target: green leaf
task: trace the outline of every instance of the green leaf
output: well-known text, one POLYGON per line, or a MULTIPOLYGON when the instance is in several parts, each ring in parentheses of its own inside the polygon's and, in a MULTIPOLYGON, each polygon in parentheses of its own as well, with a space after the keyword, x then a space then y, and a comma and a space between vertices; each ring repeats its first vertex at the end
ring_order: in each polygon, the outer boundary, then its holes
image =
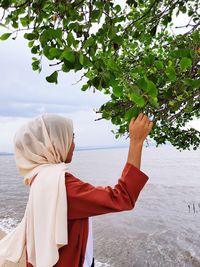
POLYGON ((121 123, 121 119, 118 117, 112 117, 111 120, 112 123, 116 125, 119 125, 121 123))
POLYGON ((31 41, 28 43, 28 47, 31 48, 33 46, 34 42, 35 41, 31 41))
POLYGON ((58 28, 54 29, 49 29, 49 35, 52 37, 59 38, 57 39, 62 39, 62 28, 58 28))
POLYGON ((184 71, 191 67, 192 63, 192 60, 190 58, 184 57, 183 57, 180 62, 180 68, 184 71))
POLYGON ((76 52, 75 55, 75 63, 72 64, 74 64, 74 68, 75 72, 82 69, 82 64, 80 62, 80 56, 78 52, 76 52))
POLYGON ((80 52, 79 59, 79 60, 82 66, 84 63, 84 57, 82 52, 80 52))
POLYGON ((32 40, 36 39, 36 34, 34 33, 25 33, 24 36, 24 38, 28 40, 32 40))
POLYGON ((12 3, 12 1, 10 0, 2 0, 1 3, 1 7, 4 7, 2 8, 7 9, 12 3))
POLYGON ((57 85, 58 81, 57 80, 58 76, 58 72, 56 71, 54 71, 51 75, 46 77, 46 80, 50 83, 56 83, 57 85))
POLYGON ((148 80, 147 85, 148 94, 152 97, 156 97, 158 94, 158 92, 156 86, 152 81, 148 80))
POLYGON ((99 1, 95 1, 94 4, 96 7, 101 9, 102 7, 103 9, 104 3, 100 1, 99 1))
POLYGON ((36 54, 37 54, 38 50, 39 50, 39 46, 33 46, 31 50, 31 53, 36 54))
POLYGON ((93 10, 91 14, 91 18, 94 23, 97 19, 98 19, 100 11, 98 10, 93 10))
POLYGON ((40 60, 35 59, 37 60, 34 59, 36 58, 33 58, 34 62, 32 62, 32 68, 34 71, 39 70, 40 70, 40 60))
POLYGON ((0 40, 6 40, 10 37, 12 33, 4 33, 4 34, 0 36, 0 40))
POLYGON ((16 21, 12 21, 12 27, 16 29, 20 26, 19 25, 16 21))
POLYGON ((118 68, 117 64, 116 63, 113 59, 114 58, 110 58, 107 62, 107 66, 112 70, 117 70, 118 68))
POLYGON ((123 44, 123 40, 122 36, 115 35, 113 39, 113 42, 118 44, 121 45, 123 44))
POLYGON ((98 89, 98 88, 100 84, 100 77, 99 76, 95 76, 97 77, 93 77, 95 78, 91 80, 92 85, 96 88, 98 89))
POLYGON ((91 47, 94 43, 95 41, 93 37, 89 37, 91 38, 88 38, 84 44, 84 48, 91 47))
POLYGON ((113 94, 117 97, 119 97, 123 95, 123 87, 121 86, 113 86, 113 94))
POLYGON ((62 53, 62 57, 64 58, 71 63, 74 63, 75 61, 75 56, 73 51, 69 49, 67 49, 62 53))
POLYGON ((176 79, 176 73, 174 67, 170 66, 166 69, 166 74, 170 80, 171 81, 177 80, 176 79))
POLYGON ((50 29, 45 29, 40 36, 40 41, 42 45, 45 45, 49 40, 56 39, 62 43, 61 41, 62 39, 62 29, 60 28, 55 29, 49 28, 50 29))
POLYGON ((125 114, 125 118, 128 122, 129 121, 134 117, 138 117, 137 116, 139 112, 139 109, 137 107, 133 107, 129 109, 125 114))
POLYGON ((182 81, 187 85, 191 86, 193 88, 199 88, 200 86, 200 80, 189 79, 186 79, 182 81))
POLYGON ((117 97, 121 97, 123 94, 123 88, 120 84, 119 86, 119 83, 116 79, 112 78, 109 82, 112 87, 113 91, 113 94, 117 97))
POLYGON ((170 106, 174 106, 175 102, 174 100, 170 100, 169 103, 170 106))
POLYGON ((54 58, 50 56, 52 55, 49 54, 49 50, 53 47, 46 45, 45 45, 43 49, 43 53, 45 56, 46 57, 51 60, 54 58))
POLYGON ((68 72, 72 69, 70 68, 64 64, 63 63, 61 68, 63 72, 68 72))
POLYGON ((72 33, 73 32, 69 32, 67 36, 67 40, 68 46, 71 46, 73 44, 74 46, 75 42, 75 39, 72 33))
POLYGON ((121 10, 121 6, 119 4, 114 7, 118 14, 121 10))
POLYGON ((139 88, 143 89, 145 92, 147 89, 147 83, 145 79, 143 78, 139 79, 137 82, 137 86, 138 84, 139 88))
POLYGON ((133 93, 129 94, 129 96, 130 100, 137 104, 139 107, 143 107, 145 105, 145 101, 143 97, 140 95, 136 93, 133 93))
POLYGON ((86 84, 82 86, 81 89, 82 91, 86 91, 89 87, 89 86, 90 85, 86 84))
POLYGON ((23 27, 24 27, 28 26, 29 22, 29 18, 26 16, 21 18, 20 17, 20 21, 23 27))
POLYGON ((58 59, 59 58, 62 52, 61 50, 53 47, 49 49, 49 54, 53 60, 55 58, 58 59))
POLYGON ((102 114, 102 118, 103 118, 107 120, 108 120, 112 117, 110 116, 111 114, 110 113, 104 110, 103 110, 102 114))
POLYGON ((155 67, 159 70, 162 70, 164 67, 164 65, 162 61, 157 61, 155 65, 157 66, 155 67))
POLYGON ((150 95, 148 99, 149 101, 152 105, 154 107, 158 109, 160 108, 159 103, 156 101, 158 101, 157 97, 152 97, 150 95))
POLYGON ((144 60, 145 64, 150 65, 152 65, 154 61, 155 60, 153 55, 152 54, 148 55, 147 53, 147 57, 144 58, 144 60))

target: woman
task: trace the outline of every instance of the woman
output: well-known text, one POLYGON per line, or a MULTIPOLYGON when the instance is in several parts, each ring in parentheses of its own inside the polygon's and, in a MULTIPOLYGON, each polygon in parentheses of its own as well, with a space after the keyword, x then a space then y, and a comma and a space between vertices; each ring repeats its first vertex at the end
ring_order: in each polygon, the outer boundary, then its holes
POLYGON ((108 186, 104 187, 100 186, 95 187, 89 183, 85 183, 68 172, 67 163, 71 162, 75 146, 74 141, 73 124, 71 120, 58 115, 46 114, 37 117, 32 120, 21 128, 15 135, 15 156, 16 164, 20 174, 24 176, 24 183, 30 186, 30 190, 29 197, 24 216, 21 222, 16 228, 0 241, 0 267, 7 260, 14 262, 19 262, 25 247, 26 251, 26 267, 89 267, 94 266, 92 230, 92 224, 91 217, 97 215, 128 210, 133 209, 140 192, 149 178, 140 169, 141 157, 143 142, 153 126, 153 122, 149 120, 147 116, 140 113, 136 119, 132 119, 129 125, 130 143, 127 161, 125 165, 120 178, 114 188, 108 186))

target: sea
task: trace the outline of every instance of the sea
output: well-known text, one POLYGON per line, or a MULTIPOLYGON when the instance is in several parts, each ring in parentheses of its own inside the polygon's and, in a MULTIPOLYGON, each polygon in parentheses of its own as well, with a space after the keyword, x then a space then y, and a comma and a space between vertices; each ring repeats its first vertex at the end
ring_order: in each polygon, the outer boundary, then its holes
MULTIPOLYGON (((179 150, 170 145, 150 146, 144 145, 142 152, 141 166, 140 170, 150 178, 140 193, 135 206, 132 210, 119 212, 115 212, 92 217, 93 223, 94 254, 95 260, 95 267, 187 267, 200 267, 200 149, 194 150, 179 150)), ((71 173, 80 179, 96 186, 110 186, 114 187, 120 177, 127 160, 128 152, 128 147, 121 148, 112 148, 81 150, 74 151, 73 160, 68 166, 71 173)), ((17 171, 13 155, 4 155, 0 157, 0 229, 7 233, 17 226, 23 217, 28 198, 30 188, 23 184, 23 179, 17 171)))

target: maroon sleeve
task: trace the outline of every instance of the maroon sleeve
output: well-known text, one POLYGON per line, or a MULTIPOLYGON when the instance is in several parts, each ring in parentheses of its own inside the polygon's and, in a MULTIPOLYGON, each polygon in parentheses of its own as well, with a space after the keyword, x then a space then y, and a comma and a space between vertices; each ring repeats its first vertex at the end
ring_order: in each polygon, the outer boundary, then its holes
POLYGON ((67 193, 68 209, 68 219, 76 219, 99 215, 114 212, 129 210, 133 209, 140 192, 149 178, 147 175, 130 163, 126 163, 124 168, 122 172, 121 178, 118 179, 118 183, 113 188, 110 186, 94 186, 86 182, 84 182, 69 173, 66 173, 66 181, 65 179, 67 193))

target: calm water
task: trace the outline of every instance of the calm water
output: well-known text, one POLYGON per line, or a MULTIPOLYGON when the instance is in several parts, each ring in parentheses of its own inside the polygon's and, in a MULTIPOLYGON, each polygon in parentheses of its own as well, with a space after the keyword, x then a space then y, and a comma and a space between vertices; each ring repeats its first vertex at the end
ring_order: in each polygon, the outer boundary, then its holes
MULTIPOLYGON (((144 267, 148 266, 157 267, 181 267, 200 266, 200 160, 200 148, 196 151, 179 151, 168 145, 157 147, 152 146, 143 148, 142 155, 141 170, 149 176, 149 180, 142 191, 133 210, 116 213, 112 213, 93 217, 94 253, 96 260, 95 267, 103 266, 120 267, 144 267)), ((75 151, 73 161, 69 166, 69 170, 80 179, 96 185, 104 186, 109 185, 114 186, 120 176, 127 158, 128 147, 127 148, 111 149, 80 151, 75 151)), ((0 156, 0 228, 8 232, 20 222, 23 217, 28 197, 29 189, 23 185, 22 178, 17 173, 13 156, 0 156)))

